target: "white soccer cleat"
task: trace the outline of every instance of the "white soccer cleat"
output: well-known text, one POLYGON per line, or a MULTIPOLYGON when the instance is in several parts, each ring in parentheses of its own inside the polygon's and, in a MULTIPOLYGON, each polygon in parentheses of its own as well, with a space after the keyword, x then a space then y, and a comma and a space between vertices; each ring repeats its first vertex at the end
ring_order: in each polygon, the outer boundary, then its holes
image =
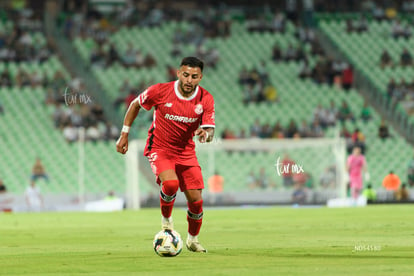
POLYGON ((187 238, 186 242, 186 246, 189 251, 196 252, 202 252, 207 253, 207 250, 199 243, 197 239, 193 240, 191 240, 187 238))
POLYGON ((174 230, 173 220, 171 216, 169 219, 168 219, 164 217, 162 217, 162 229, 165 230, 174 230))

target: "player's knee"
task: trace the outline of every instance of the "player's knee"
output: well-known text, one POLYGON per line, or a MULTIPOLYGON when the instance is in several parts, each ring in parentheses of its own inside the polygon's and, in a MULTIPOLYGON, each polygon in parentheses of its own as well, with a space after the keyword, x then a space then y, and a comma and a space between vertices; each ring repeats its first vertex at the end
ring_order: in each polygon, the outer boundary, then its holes
POLYGON ((179 187, 179 181, 177 180, 167 180, 162 182, 162 192, 167 195, 170 196, 175 195, 179 187))
POLYGON ((202 198, 200 197, 189 197, 187 200, 188 203, 192 203, 200 201, 202 201, 202 198))
POLYGON ((191 203, 195 202, 202 201, 202 197, 201 190, 197 189, 198 190, 189 190, 185 191, 186 197, 188 202, 191 203))

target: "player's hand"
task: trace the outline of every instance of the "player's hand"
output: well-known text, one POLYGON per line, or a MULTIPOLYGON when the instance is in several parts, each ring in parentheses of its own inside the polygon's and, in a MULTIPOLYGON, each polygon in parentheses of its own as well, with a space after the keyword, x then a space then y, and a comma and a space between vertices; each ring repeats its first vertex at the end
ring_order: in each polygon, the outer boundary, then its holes
POLYGON ((122 153, 120 154, 125 154, 128 150, 128 134, 123 132, 120 136, 116 143, 116 148, 117 152, 122 153))
POLYGON ((195 131, 195 135, 199 136, 198 140, 199 140, 200 143, 205 143, 208 137, 208 135, 207 131, 201 128, 200 128, 195 131))

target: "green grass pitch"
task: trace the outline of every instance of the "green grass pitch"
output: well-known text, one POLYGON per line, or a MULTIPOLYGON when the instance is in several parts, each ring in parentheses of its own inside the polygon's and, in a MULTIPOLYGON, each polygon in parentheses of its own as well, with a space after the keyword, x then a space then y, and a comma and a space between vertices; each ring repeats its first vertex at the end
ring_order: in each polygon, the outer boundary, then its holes
MULTIPOLYGON (((210 251, 206 254, 193 253, 184 248, 182 253, 174 258, 161 258, 154 253, 152 246, 153 235, 160 230, 160 211, 156 209, 145 209, 136 212, 130 211, 111 213, 52 213, 0 214, 0 275, 223 275, 400 275, 414 275, 414 205, 389 205, 360 208, 333 209, 323 208, 295 208, 285 207, 232 209, 206 209, 200 241, 210 251)), ((187 226, 185 209, 177 207, 174 211, 175 228, 185 239, 187 226)))

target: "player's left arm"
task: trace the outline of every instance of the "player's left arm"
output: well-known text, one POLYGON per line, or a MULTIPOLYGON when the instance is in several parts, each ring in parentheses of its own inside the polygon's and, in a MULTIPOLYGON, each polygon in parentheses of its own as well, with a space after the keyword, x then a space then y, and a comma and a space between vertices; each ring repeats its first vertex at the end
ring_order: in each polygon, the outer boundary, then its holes
POLYGON ((204 104, 204 111, 202 116, 201 123, 200 127, 197 129, 195 134, 199 136, 199 140, 201 143, 210 142, 212 141, 214 137, 215 123, 215 109, 214 100, 210 93, 208 95, 204 101, 203 106, 204 104))
POLYGON ((365 173, 367 173, 368 172, 367 163, 365 158, 364 156, 362 171, 365 173))

